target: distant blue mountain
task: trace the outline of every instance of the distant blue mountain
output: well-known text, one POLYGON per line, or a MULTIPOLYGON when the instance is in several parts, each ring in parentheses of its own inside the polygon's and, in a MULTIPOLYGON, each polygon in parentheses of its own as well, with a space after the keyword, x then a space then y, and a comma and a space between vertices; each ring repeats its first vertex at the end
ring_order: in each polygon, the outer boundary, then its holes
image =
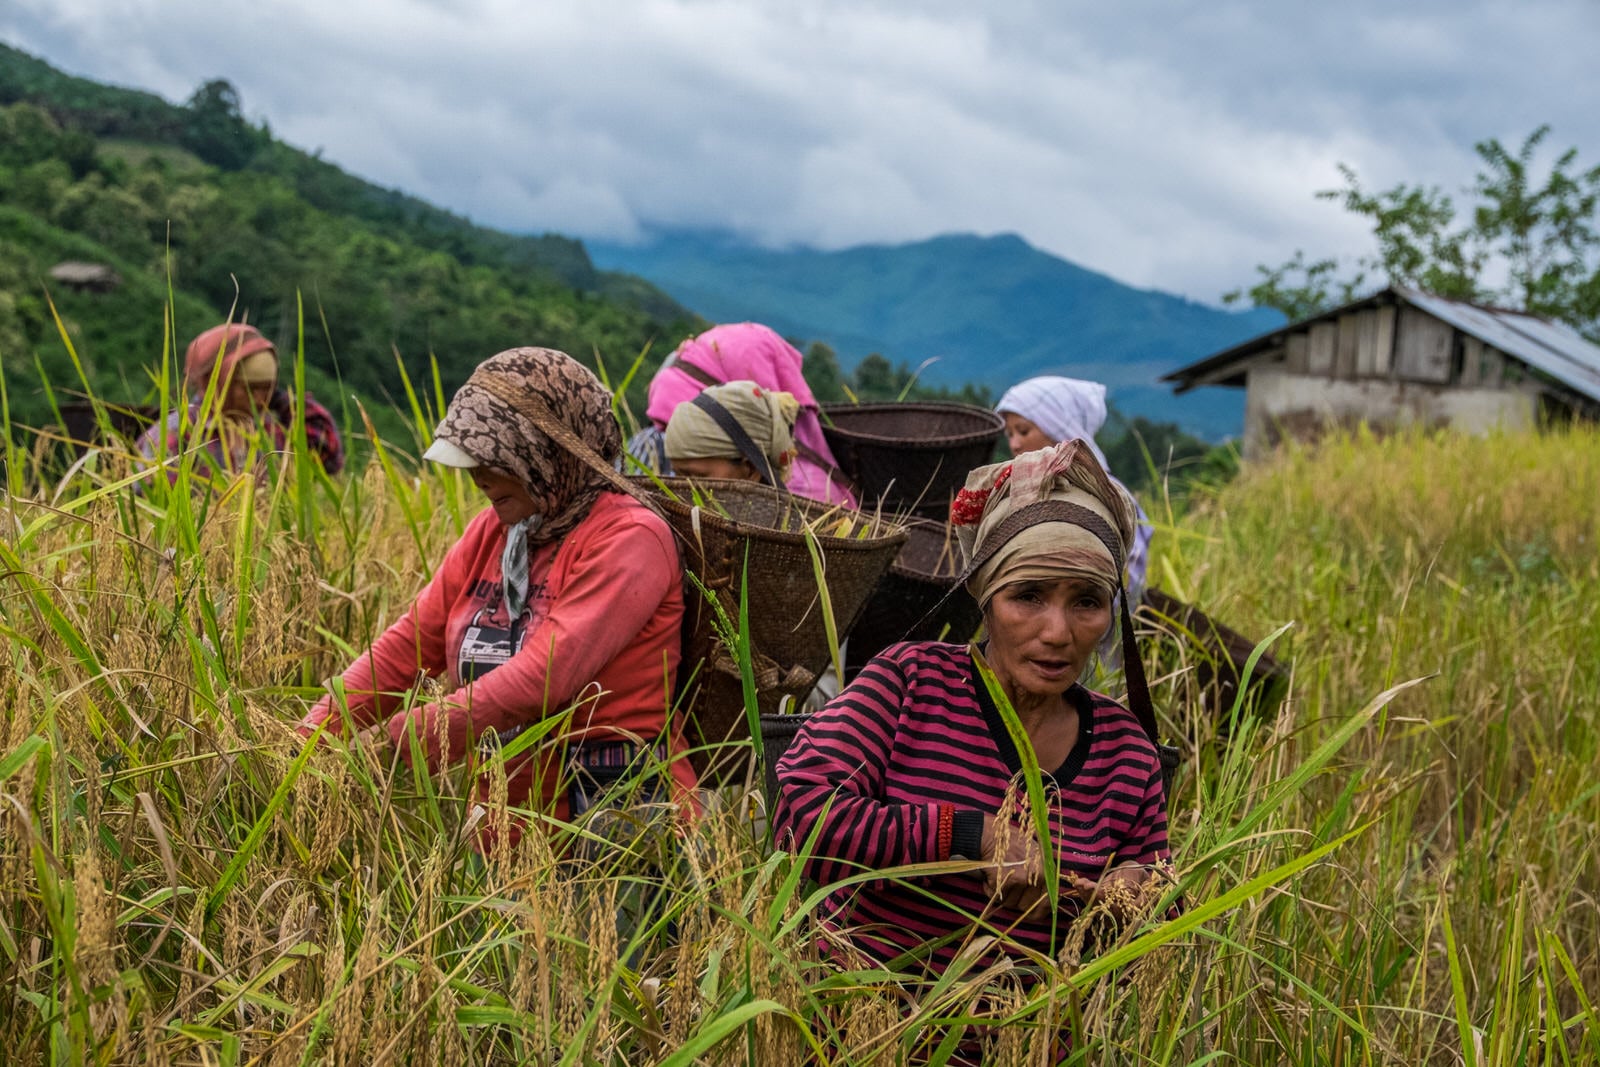
POLYGON ((835 251, 761 249, 718 234, 664 233, 643 246, 585 242, 596 266, 641 275, 693 310, 714 321, 761 320, 788 336, 827 342, 847 369, 873 351, 913 366, 936 357, 923 378, 937 384, 983 383, 998 393, 1013 382, 1035 374, 1058 373, 1104 381, 1120 410, 1174 423, 1211 440, 1240 432, 1244 399, 1238 390, 1202 389, 1178 398, 1156 380, 1171 370, 1272 328, 1283 320, 1273 311, 1228 312, 1161 292, 1137 289, 1034 248, 1018 236, 949 235, 901 245, 870 245, 835 251))

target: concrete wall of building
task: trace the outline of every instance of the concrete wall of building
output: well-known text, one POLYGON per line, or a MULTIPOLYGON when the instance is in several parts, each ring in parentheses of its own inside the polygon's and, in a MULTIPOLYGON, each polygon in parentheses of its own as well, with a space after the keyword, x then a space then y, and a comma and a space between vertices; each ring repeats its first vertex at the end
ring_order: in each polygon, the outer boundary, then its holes
POLYGON ((1351 428, 1363 422, 1380 432, 1409 425, 1452 426, 1472 433, 1485 433, 1497 426, 1513 430, 1533 427, 1537 411, 1537 394, 1530 386, 1470 387, 1381 378, 1346 380, 1289 372, 1281 364, 1251 367, 1248 374, 1243 452, 1246 459, 1261 457, 1282 439, 1313 440, 1331 428, 1351 428))

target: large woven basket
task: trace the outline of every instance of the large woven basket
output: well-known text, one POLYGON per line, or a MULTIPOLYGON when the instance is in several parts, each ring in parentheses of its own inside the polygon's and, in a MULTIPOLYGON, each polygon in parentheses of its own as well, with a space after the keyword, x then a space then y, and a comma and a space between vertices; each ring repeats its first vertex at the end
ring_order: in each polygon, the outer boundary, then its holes
MULTIPOLYGON (((829 602, 840 638, 847 634, 908 535, 902 526, 877 520, 870 527, 872 536, 862 536, 864 517, 751 482, 667 479, 665 494, 651 487, 652 495, 679 537, 685 568, 692 577, 687 587, 680 706, 686 707, 697 747, 750 737, 737 651, 727 646, 718 631, 718 608, 736 626, 742 579, 744 585, 759 712, 776 713, 786 696, 803 701, 831 657, 809 540, 820 550, 829 602), (808 526, 821 532, 811 539, 802 531, 808 526)), ((702 758, 701 768, 716 777, 711 758, 702 758)))
POLYGON ((990 462, 1005 425, 1000 416, 984 408, 954 403, 882 403, 857 405, 825 404, 823 433, 841 469, 857 483, 863 508, 880 504, 891 513, 913 512, 924 517, 945 519, 952 500, 971 470, 990 462))
POLYGON ((976 603, 965 591, 954 588, 962 569, 960 550, 948 525, 925 519, 909 519, 909 537, 852 630, 848 648, 849 667, 854 671, 891 644, 905 640, 937 640, 966 641, 976 633, 982 618, 976 603))
MULTIPOLYGON (((80 455, 89 448, 108 443, 95 404, 88 402, 74 402, 59 405, 59 429, 66 440, 66 446, 74 456, 80 455)), ((132 441, 160 418, 160 408, 140 405, 116 405, 106 404, 102 406, 112 433, 132 441)))
POLYGON ((1188 646, 1185 661, 1194 663, 1201 698, 1215 719, 1220 733, 1226 733, 1230 725, 1231 713, 1242 692, 1246 705, 1265 713, 1284 699, 1290 676, 1288 666, 1264 651, 1247 681, 1242 671, 1257 642, 1216 620, 1197 607, 1150 586, 1135 616, 1149 646, 1165 640, 1188 646))

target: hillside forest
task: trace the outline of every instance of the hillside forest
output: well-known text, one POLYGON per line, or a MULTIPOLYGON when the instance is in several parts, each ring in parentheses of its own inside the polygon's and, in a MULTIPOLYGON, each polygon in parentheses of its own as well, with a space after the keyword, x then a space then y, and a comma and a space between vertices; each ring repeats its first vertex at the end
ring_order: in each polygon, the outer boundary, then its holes
MULTIPOLYGON (((0 45, 0 359, 13 422, 25 427, 53 423, 53 406, 86 389, 111 402, 137 403, 151 396, 162 355, 172 361, 195 333, 231 315, 255 323, 286 352, 304 351, 309 386, 347 422, 359 427, 356 399, 381 432, 398 433, 405 400, 399 366, 413 383, 438 383, 446 397, 487 354, 523 343, 559 348, 604 371, 638 413, 651 372, 678 341, 709 324, 641 278, 595 268, 581 242, 559 235, 516 236, 489 229, 398 191, 382 189, 275 138, 267 124, 247 120, 237 91, 225 80, 209 81, 179 107, 154 95, 69 76, 19 51, 0 45), (107 265, 120 280, 110 291, 80 292, 49 279, 50 268, 66 260, 107 265)), ((846 370, 827 345, 794 339, 806 354, 806 375, 820 401, 949 398, 988 405, 1009 382, 929 386, 903 361, 873 353, 846 370)), ((1135 482, 1150 472, 1144 454, 1189 463, 1208 447, 1169 424, 1114 418, 1102 442, 1135 482)))

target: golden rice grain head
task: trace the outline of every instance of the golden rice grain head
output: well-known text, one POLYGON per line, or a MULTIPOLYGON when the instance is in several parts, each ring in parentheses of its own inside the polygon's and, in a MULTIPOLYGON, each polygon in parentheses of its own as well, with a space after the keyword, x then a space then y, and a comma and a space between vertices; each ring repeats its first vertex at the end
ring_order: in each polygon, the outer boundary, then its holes
POLYGON ((74 863, 73 887, 78 920, 74 955, 84 979, 91 987, 105 984, 117 974, 116 959, 118 944, 113 903, 107 889, 96 849, 91 846, 77 856, 74 863))

